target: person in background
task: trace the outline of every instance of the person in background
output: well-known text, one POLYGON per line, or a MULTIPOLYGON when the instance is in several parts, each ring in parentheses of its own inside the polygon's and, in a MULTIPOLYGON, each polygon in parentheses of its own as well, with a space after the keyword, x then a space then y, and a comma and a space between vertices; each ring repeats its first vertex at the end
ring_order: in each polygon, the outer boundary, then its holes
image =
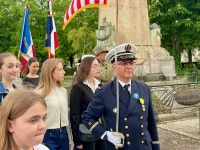
POLYGON ((104 139, 106 142, 106 150, 115 150, 117 146, 121 150, 160 150, 158 134, 155 120, 150 89, 143 83, 131 80, 134 72, 134 60, 136 60, 135 53, 136 55, 136 47, 132 44, 126 43, 128 44, 122 44, 113 49, 107 53, 106 57, 106 61, 112 64, 112 69, 116 74, 116 64, 118 67, 118 73, 115 75, 119 78, 116 82, 116 78, 111 82, 101 88, 96 90, 95 95, 91 102, 82 116, 82 120, 86 127, 92 132, 93 136, 97 139, 104 139), (106 124, 106 130, 98 121, 98 119, 103 113, 106 124), (119 106, 119 110, 117 110, 117 102, 116 98, 117 92, 119 92, 119 106), (115 50, 117 55, 117 63, 115 63, 115 50), (117 122, 116 116, 119 112, 119 119, 117 122), (118 130, 116 133, 116 124, 118 124, 118 130), (118 90, 116 88, 118 83, 118 90), (124 139, 124 143, 122 142, 124 139))
POLYGON ((28 61, 28 62, 25 69, 24 74, 25 76, 23 80, 23 83, 26 87, 26 84, 31 85, 34 87, 36 87, 38 85, 39 81, 39 77, 37 73, 38 73, 39 67, 39 62, 35 59, 37 58, 31 57, 28 61))
POLYGON ((20 77, 21 70, 22 66, 21 67, 21 63, 18 59, 19 72, 17 76, 17 79, 13 81, 13 84, 19 88, 22 88, 23 87, 22 83, 22 79, 20 77))
POLYGON ((3 53, 1 54, 0 55, 0 103, 2 102, 6 95, 10 92, 14 91, 14 90, 18 87, 13 84, 13 81, 17 79, 17 76, 19 72, 19 66, 18 61, 14 54, 10 53, 3 53))
POLYGON ((48 148, 41 144, 45 133, 46 131, 46 122, 45 124, 46 116, 46 104, 43 98, 39 95, 32 91, 28 90, 20 89, 18 89, 8 94, 5 99, 2 103, 0 107, 0 121, 1 119, 0 128, 0 133, 1 137, 0 144, 0 149, 3 150, 49 150, 48 148))
POLYGON ((44 137, 43 143, 51 150, 69 150, 69 141, 71 145, 73 145, 72 141, 71 130, 70 126, 68 108, 69 110, 68 103, 68 99, 67 90, 63 87, 63 83, 65 71, 63 69, 63 61, 62 59, 52 58, 53 59, 49 59, 45 60, 42 66, 41 71, 39 83, 35 90, 34 91, 39 94, 43 97, 47 105, 47 121, 46 119, 48 129, 47 130, 44 137))
POLYGON ((84 58, 83 58, 81 62, 77 73, 76 78, 71 88, 70 97, 70 116, 72 131, 74 143, 77 149, 90 150, 104 150, 105 146, 104 141, 100 140, 96 141, 91 141, 87 142, 83 141, 79 138, 79 126, 82 122, 81 116, 84 111, 86 110, 88 105, 91 101, 94 95, 96 88, 99 86, 100 82, 94 77, 98 77, 100 74, 100 69, 98 60, 93 56, 88 56, 84 58))
POLYGON ((101 46, 96 46, 93 50, 93 52, 96 57, 99 61, 100 63, 101 73, 99 77, 97 77, 97 78, 102 85, 104 85, 110 82, 114 79, 113 72, 111 66, 112 65, 108 65, 105 60, 105 57, 108 51, 105 47, 101 46))

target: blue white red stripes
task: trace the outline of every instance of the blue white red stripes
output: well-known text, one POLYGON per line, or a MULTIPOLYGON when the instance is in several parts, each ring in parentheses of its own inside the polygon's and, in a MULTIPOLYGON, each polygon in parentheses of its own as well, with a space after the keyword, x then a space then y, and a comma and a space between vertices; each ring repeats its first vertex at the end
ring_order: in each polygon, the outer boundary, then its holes
POLYGON ((25 8, 24 17, 23 17, 21 33, 20 38, 19 51, 21 55, 22 71, 24 70, 29 59, 29 58, 34 57, 36 58, 36 52, 35 52, 32 38, 29 24, 29 5, 26 5, 25 8))
POLYGON ((46 35, 45 44, 45 48, 48 52, 48 57, 50 58, 54 58, 55 56, 55 50, 59 48, 58 38, 55 25, 54 19, 53 17, 52 2, 51 0, 48 0, 48 3, 47 7, 48 11, 47 18, 46 35))
POLYGON ((70 22, 73 17, 81 11, 86 8, 93 7, 106 7, 107 5, 107 0, 72 0, 64 16, 63 25, 63 29, 65 29, 65 28, 69 22, 70 22))

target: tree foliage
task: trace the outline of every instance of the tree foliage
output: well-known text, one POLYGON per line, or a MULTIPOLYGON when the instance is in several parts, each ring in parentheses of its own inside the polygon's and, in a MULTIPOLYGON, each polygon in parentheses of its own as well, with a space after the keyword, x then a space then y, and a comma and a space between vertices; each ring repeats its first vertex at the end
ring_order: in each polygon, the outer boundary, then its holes
MULTIPOLYGON (((58 36, 59 44, 59 48, 56 52, 56 57, 62 58, 66 61, 73 61, 73 56, 76 54, 82 54, 83 52, 88 53, 92 51, 92 49, 95 45, 95 31, 98 27, 98 8, 91 9, 87 9, 84 11, 79 13, 68 25, 64 31, 62 28, 63 16, 71 1, 72 0, 52 0, 52 6, 54 13, 54 18, 58 36), (74 36, 73 33, 77 33, 74 36)), ((24 9, 26 2, 25 0, 0 0, 0 17, 1 21, 0 24, 0 53, 7 52, 14 52, 17 56, 20 37, 20 32, 22 24, 22 20, 24 12, 24 9)), ((27 2, 30 6, 30 19, 29 17, 30 28, 33 40, 38 59, 40 60, 45 57, 47 57, 47 53, 44 49, 44 45, 46 29, 47 15, 47 0, 33 0, 27 2)))
POLYGON ((197 0, 158 0, 148 0, 149 8, 149 12, 150 22, 152 23, 156 23, 161 27, 162 39, 162 46, 166 48, 174 57, 176 62, 176 66, 180 68, 180 56, 182 51, 185 50, 190 50, 200 46, 199 39, 200 41, 199 31, 200 33, 200 5, 197 0))

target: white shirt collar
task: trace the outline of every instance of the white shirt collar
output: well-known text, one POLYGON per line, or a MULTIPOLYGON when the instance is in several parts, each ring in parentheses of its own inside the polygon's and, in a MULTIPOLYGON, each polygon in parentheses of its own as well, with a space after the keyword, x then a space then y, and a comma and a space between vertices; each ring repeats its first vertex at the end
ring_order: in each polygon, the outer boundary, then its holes
POLYGON ((87 79, 83 82, 84 84, 89 86, 94 93, 95 91, 98 87, 98 86, 100 83, 95 77, 94 79, 95 88, 94 92, 90 85, 87 79))
POLYGON ((128 89, 131 94, 131 80, 127 83, 126 84, 123 82, 119 80, 117 81, 122 85, 120 86, 124 87, 124 85, 130 84, 130 87, 129 85, 128 89))

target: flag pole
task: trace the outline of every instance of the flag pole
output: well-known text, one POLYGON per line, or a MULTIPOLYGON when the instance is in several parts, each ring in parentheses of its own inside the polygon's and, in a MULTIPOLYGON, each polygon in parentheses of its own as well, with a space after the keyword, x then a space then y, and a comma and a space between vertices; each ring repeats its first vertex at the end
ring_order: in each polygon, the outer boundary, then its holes
POLYGON ((118 0, 116 0, 116 44, 118 47, 119 43, 119 39, 118 36, 119 38, 118 27, 118 0))
POLYGON ((124 145, 124 136, 123 134, 119 132, 119 116, 120 112, 119 105, 119 89, 118 74, 118 68, 117 59, 117 55, 116 42, 118 46, 119 45, 118 30, 118 0, 116 0, 116 38, 115 36, 116 40, 115 38, 116 44, 114 41, 115 57, 115 62, 116 70, 115 68, 116 84, 116 105, 117 109, 116 116, 116 131, 112 133, 114 134, 112 135, 120 136, 121 138, 122 145, 120 146, 115 146, 115 149, 118 150, 118 149, 123 147, 124 145))
MULTIPOLYGON (((21 49, 23 37, 22 33, 23 35, 24 31, 24 27, 26 16, 26 6, 25 8, 24 17, 22 23, 22 28, 20 36, 21 37, 20 42, 18 53, 18 60, 20 60, 21 54, 22 54, 21 49)), ((27 1, 28 1, 29 0, 27 0, 27 1)), ((26 4, 27 6, 27 3, 26 4)))

